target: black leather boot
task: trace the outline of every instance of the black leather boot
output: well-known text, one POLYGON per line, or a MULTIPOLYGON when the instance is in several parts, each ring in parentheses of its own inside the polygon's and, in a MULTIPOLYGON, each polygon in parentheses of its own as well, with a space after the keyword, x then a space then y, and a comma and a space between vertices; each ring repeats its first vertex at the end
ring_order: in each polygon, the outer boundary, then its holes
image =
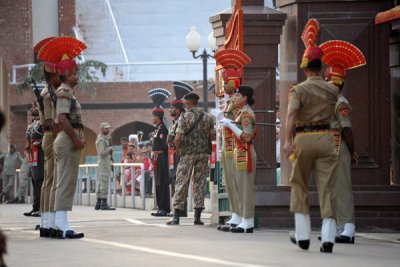
POLYGON ((101 205, 101 199, 99 198, 97 198, 97 201, 94 209, 97 210, 99 210, 101 205))
POLYGON ((195 208, 195 212, 194 216, 195 220, 194 221, 194 225, 204 225, 204 221, 203 223, 200 218, 201 218, 201 216, 202 208, 195 208))
POLYGON ((332 253, 333 248, 334 244, 335 243, 327 242, 323 242, 321 247, 320 248, 320 252, 325 253, 332 253))
POLYGON ((111 207, 107 204, 107 200, 108 199, 104 198, 102 199, 101 200, 100 209, 103 210, 114 210, 117 208, 111 207))
POLYGON ((173 218, 165 224, 170 225, 179 225, 180 216, 180 212, 179 210, 175 210, 173 216, 173 218))

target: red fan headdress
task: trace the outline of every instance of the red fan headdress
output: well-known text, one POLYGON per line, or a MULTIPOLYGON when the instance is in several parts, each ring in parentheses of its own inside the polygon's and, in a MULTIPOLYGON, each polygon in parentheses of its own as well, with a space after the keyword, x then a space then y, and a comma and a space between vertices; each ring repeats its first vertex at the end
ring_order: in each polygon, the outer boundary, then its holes
POLYGON ((321 59, 322 55, 322 50, 316 44, 316 40, 320 30, 319 24, 317 20, 312 18, 306 24, 302 34, 301 37, 305 46, 306 46, 306 50, 305 50, 302 58, 302 62, 300 66, 300 68, 305 68, 308 66, 308 62, 310 62, 314 60, 321 59))
POLYGON ((357 68, 366 64, 365 58, 363 54, 357 47, 352 44, 345 41, 339 40, 332 40, 324 43, 320 45, 320 46, 323 51, 323 55, 322 60, 328 67, 326 70, 326 77, 330 80, 337 84, 341 85, 345 78, 347 69, 357 68))
MULTIPOLYGON (((39 53, 44 46, 50 41, 56 38, 57 37, 49 37, 47 38, 46 38, 37 43, 34 47, 34 51, 38 53, 39 53)), ((49 73, 56 73, 56 64, 51 62, 43 61, 43 65, 44 71, 48 72, 49 73)))
POLYGON ((55 38, 47 42, 40 51, 38 57, 39 60, 55 63, 57 72, 60 75, 66 75, 75 71, 77 66, 76 62, 74 60, 83 50, 87 48, 85 44, 75 38, 71 37, 64 36, 64 37, 55 38))
POLYGON ((252 60, 243 52, 238 50, 230 49, 226 49, 215 53, 214 57, 217 61, 223 68, 222 76, 225 82, 233 81, 232 85, 236 88, 240 86, 241 72, 242 68, 252 60))

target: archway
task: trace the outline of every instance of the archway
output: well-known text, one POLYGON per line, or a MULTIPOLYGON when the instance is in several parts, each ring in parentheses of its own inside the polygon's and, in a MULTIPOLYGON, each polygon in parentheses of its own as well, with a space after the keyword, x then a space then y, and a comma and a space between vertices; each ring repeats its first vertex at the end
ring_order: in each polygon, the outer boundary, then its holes
POLYGON ((131 122, 124 125, 116 129, 112 132, 112 144, 115 145, 120 145, 120 141, 119 141, 122 136, 127 137, 131 134, 135 134, 139 131, 143 131, 143 136, 142 140, 149 140, 149 134, 156 129, 155 128, 155 127, 149 124, 143 122, 135 121, 136 122, 131 122))

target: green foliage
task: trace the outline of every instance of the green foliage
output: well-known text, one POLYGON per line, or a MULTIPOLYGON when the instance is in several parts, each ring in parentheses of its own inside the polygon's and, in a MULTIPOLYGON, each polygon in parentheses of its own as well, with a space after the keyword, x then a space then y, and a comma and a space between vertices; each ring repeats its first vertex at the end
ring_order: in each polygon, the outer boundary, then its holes
MULTIPOLYGON (((77 74, 79 82, 78 86, 81 91, 85 91, 89 92, 93 95, 97 94, 96 93, 96 89, 94 85, 95 82, 98 82, 99 78, 97 76, 100 72, 104 77, 106 73, 107 66, 106 64, 98 61, 88 60, 82 63, 78 63, 78 67, 77 74)), ((37 83, 44 82, 43 63, 37 63, 30 70, 27 75, 20 78, 17 84, 17 88, 18 92, 22 94, 25 90, 31 90, 32 79, 37 83)))

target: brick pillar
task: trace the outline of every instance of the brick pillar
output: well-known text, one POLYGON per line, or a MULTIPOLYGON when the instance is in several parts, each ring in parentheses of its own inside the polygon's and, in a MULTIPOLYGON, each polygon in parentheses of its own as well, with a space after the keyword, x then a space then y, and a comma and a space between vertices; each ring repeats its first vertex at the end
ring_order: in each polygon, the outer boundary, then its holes
POLYGON ((59 35, 62 36, 73 36, 73 32, 72 28, 76 25, 76 4, 75 0, 58 0, 59 12, 59 35))

